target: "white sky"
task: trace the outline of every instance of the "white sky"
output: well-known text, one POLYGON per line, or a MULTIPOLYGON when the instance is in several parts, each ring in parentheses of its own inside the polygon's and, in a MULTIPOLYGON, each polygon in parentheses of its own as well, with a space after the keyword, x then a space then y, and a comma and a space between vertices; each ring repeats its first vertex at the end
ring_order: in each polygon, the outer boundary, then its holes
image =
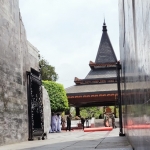
POLYGON ((22 17, 25 27, 27 35, 27 39, 40 51, 41 56, 49 62, 49 64, 55 67, 55 69, 59 76, 59 80, 57 82, 63 84, 65 88, 74 85, 74 77, 77 77, 81 79, 86 77, 86 76, 90 70, 89 63, 90 60, 94 62, 95 60, 101 37, 102 33, 102 27, 104 20, 104 15, 108 31, 109 36, 115 52, 119 61, 120 56, 119 51, 119 33, 118 10, 118 0, 19 0, 20 9, 22 17))

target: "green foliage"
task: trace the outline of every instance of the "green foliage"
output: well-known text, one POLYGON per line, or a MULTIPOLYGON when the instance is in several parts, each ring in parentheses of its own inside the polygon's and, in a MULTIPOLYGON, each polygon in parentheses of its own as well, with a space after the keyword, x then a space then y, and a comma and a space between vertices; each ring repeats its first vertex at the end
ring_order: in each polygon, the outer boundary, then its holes
POLYGON ((70 112, 73 118, 74 117, 75 117, 76 114, 75 107, 70 107, 70 112))
POLYGON ((52 112, 53 111, 55 112, 67 110, 68 108, 68 100, 66 94, 66 92, 62 84, 57 83, 53 81, 42 81, 42 82, 48 93, 50 99, 51 105, 52 112))
POLYGON ((103 114, 103 108, 101 107, 84 107, 80 108, 80 115, 85 118, 89 117, 90 118, 94 115, 95 118, 99 118, 99 115, 102 114, 103 114))
POLYGON ((116 117, 119 118, 119 108, 116 108, 116 117))
POLYGON ((127 114, 135 117, 140 117, 144 115, 148 115, 149 117, 150 113, 150 105, 148 104, 138 104, 134 105, 128 105, 127 108, 127 112, 125 113, 129 113, 127 114))
MULTIPOLYGON (((119 115, 119 108, 116 108, 116 116, 118 119, 119 115)), ((111 110, 111 112, 114 112, 114 106, 109 106, 109 107, 111 110)))
POLYGON ((49 64, 46 60, 42 59, 41 59, 39 63, 39 64, 41 68, 42 81, 43 80, 56 81, 58 79, 58 75, 55 71, 55 67, 54 67, 50 65, 49 64))
MULTIPOLYGON (((101 113, 102 117, 103 115, 103 107, 83 107, 81 108, 80 109, 80 115, 85 118, 89 117, 90 118, 94 115, 95 118, 98 119, 101 113)), ((119 112, 117 107, 116 110, 116 116, 119 117, 119 112)), ((112 111, 113 113, 114 111, 114 106, 109 106, 112 111)))

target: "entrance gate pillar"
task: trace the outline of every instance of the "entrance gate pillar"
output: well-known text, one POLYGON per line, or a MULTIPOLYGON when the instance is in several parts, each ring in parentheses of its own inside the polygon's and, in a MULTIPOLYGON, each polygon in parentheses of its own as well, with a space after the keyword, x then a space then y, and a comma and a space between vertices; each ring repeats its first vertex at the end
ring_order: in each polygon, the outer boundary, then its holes
POLYGON ((78 107, 76 107, 76 116, 79 116, 80 114, 80 108, 78 107))

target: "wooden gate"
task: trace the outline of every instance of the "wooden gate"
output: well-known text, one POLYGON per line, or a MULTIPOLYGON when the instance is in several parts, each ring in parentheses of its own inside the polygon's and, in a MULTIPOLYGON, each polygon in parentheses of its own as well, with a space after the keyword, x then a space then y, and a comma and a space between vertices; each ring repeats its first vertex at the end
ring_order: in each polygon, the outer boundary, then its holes
POLYGON ((27 72, 27 85, 28 103, 28 110, 29 128, 29 137, 28 139, 29 141, 34 139, 34 137, 43 137, 44 133, 44 126, 43 109, 42 92, 42 87, 41 76, 39 72, 31 68, 31 71, 29 72, 27 72))

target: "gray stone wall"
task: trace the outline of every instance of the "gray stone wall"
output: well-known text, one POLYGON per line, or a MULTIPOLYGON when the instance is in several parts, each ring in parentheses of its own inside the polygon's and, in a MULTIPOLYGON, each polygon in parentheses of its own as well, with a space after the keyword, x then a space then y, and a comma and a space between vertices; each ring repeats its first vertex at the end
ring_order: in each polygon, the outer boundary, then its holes
POLYGON ((22 20, 19 9, 19 0, 0 0, 0 145, 18 142, 28 140, 28 116, 27 93, 27 80, 26 71, 30 71, 31 67, 38 71, 39 66, 38 50, 27 41, 25 29, 22 20))
POLYGON ((39 53, 37 52, 39 52, 37 48, 32 45, 29 41, 27 41, 28 51, 27 68, 28 66, 27 70, 30 70, 31 67, 38 71, 39 69, 39 63, 36 61, 39 60, 39 56, 38 58, 39 53))
POLYGON ((123 120, 124 130, 126 135, 130 141, 135 150, 142 150, 140 149, 146 150, 150 149, 150 125, 149 127, 150 121, 150 0, 119 0, 119 22, 120 30, 119 28, 120 36, 120 57, 122 68, 122 75, 124 80, 121 85, 123 105, 123 120))

